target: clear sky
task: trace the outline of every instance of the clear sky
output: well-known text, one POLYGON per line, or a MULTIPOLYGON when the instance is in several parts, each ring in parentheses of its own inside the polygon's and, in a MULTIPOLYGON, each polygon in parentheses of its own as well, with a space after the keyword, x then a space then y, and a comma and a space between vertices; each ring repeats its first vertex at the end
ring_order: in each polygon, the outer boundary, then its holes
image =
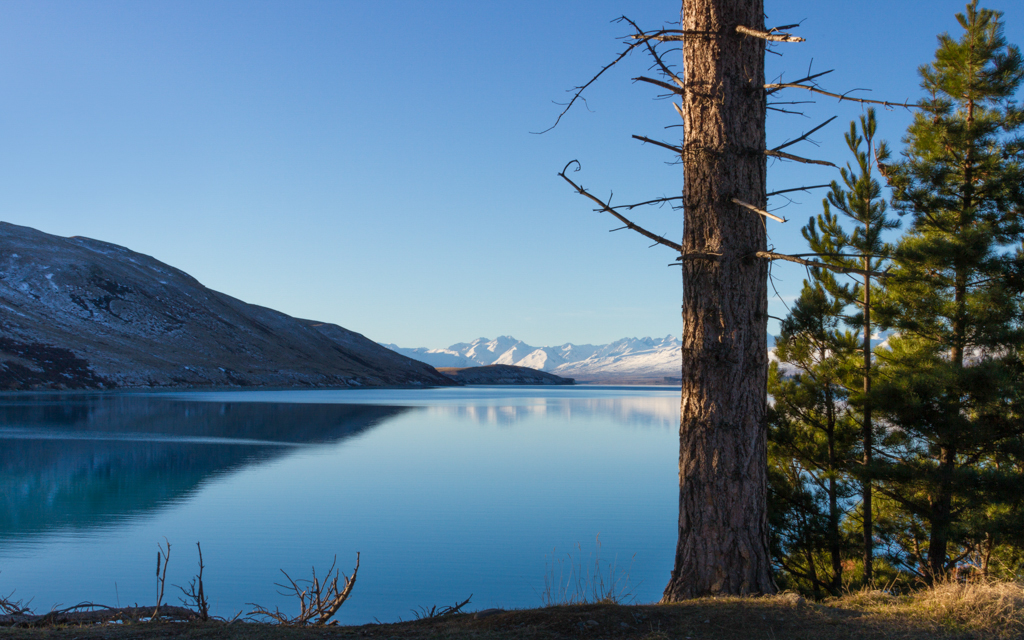
MULTIPOLYGON (((568 88, 585 81, 621 50, 625 27, 610 22, 623 13, 649 29, 679 19, 679 0, 358 1, 280 2, 4 0, 0 10, 0 219, 61 235, 82 235, 123 245, 183 269, 211 288, 300 317, 338 323, 380 342, 433 347, 507 333, 534 345, 608 342, 625 336, 680 334, 681 276, 670 251, 621 230, 555 175, 568 160, 580 159, 579 182, 618 203, 681 193, 682 169, 665 164, 670 154, 632 141, 631 133, 677 141, 679 118, 654 88, 630 83, 650 64, 639 56, 609 74, 587 93, 589 108, 575 108, 554 131, 533 136, 553 123, 568 88)), ((939 32, 959 33, 953 14, 964 9, 964 0, 848 0, 844 2, 766 0, 768 25, 800 23, 805 43, 778 45, 768 57, 769 77, 800 78, 807 69, 836 71, 820 81, 829 90, 871 89, 858 95, 901 101, 920 97, 916 67, 931 60, 939 32)), ((842 134, 862 109, 825 98, 804 107, 807 117, 771 113, 768 143, 779 143, 837 114, 837 120, 792 152, 845 164, 842 134)), ((801 252, 800 226, 820 210, 822 191, 796 198, 781 211, 791 222, 769 226, 770 242, 780 251, 801 252)), ((769 168, 770 189, 829 182, 837 171, 775 162, 769 168)), ((782 317, 805 276, 800 268, 775 265, 779 297, 771 299, 770 313, 782 317)), ((1017 0, 992 0, 982 5, 1005 12, 1008 40, 1024 46, 1024 11, 1017 0)), ((682 214, 665 209, 635 214, 639 223, 678 239, 682 214)), ((911 116, 898 109, 880 113, 880 134, 897 148, 911 116)), ((788 100, 812 99, 808 93, 790 92, 788 100)))

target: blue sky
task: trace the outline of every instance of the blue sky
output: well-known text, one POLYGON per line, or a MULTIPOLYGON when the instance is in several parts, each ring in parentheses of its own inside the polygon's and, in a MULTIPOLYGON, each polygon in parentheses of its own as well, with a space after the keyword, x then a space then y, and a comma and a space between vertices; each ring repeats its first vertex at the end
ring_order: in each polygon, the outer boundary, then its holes
MULTIPOLYGON (((624 13, 648 29, 678 19, 680 2, 587 0, 495 2, 389 0, 317 2, 142 2, 4 1, 0 9, 0 219, 61 235, 82 235, 121 244, 185 270, 211 288, 300 317, 335 322, 382 342, 437 347, 482 336, 511 335, 533 344, 602 343, 628 336, 680 334, 681 279, 670 252, 616 227, 555 175, 571 159, 581 160, 581 184, 621 203, 680 193, 683 173, 665 154, 630 139, 634 133, 671 141, 679 118, 654 89, 629 82, 649 65, 639 56, 605 76, 587 95, 589 108, 574 109, 553 132, 531 135, 553 124, 566 90, 586 80, 620 51, 625 28, 610 21, 624 13)), ((956 33, 963 0, 767 1, 768 25, 801 22, 805 43, 778 46, 768 58, 769 77, 799 78, 808 70, 836 69, 821 85, 832 90, 871 88, 870 97, 912 101, 920 95, 916 67, 931 60, 938 32, 956 33)), ((781 142, 836 114, 837 120, 812 137, 821 144, 792 147, 794 153, 846 163, 842 134, 861 107, 822 99, 805 107, 807 116, 769 115, 769 143, 781 142)), ((820 210, 821 191, 797 197, 782 212, 791 222, 769 226, 770 242, 780 251, 801 251, 800 226, 820 210)), ((831 169, 773 162, 769 170, 769 188, 825 183, 839 176, 831 169)), ((771 315, 785 316, 784 301, 797 295, 804 273, 798 268, 778 264, 771 315)), ((1016 2, 993 0, 982 5, 1006 12, 1008 40, 1024 46, 1024 13, 1016 2)), ((658 210, 636 214, 637 221, 662 234, 681 235, 680 212, 658 210)), ((897 110, 879 113, 879 134, 897 148, 910 114, 897 110)))

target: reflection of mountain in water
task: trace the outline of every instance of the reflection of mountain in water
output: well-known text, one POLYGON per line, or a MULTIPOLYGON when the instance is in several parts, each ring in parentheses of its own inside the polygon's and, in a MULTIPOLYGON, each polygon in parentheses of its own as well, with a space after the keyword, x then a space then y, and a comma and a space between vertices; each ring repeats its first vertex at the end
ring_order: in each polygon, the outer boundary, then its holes
POLYGON ((57 529, 97 527, 129 515, 150 511, 189 495, 204 480, 238 467, 282 455, 296 444, 336 441, 354 436, 407 409, 381 406, 193 402, 126 395, 9 398, 0 401, 0 541, 57 529))
POLYGON ((657 397, 574 398, 544 398, 528 404, 505 405, 501 404, 467 406, 463 405, 431 406, 427 409, 432 415, 454 416, 471 420, 479 424, 496 424, 506 426, 526 418, 595 419, 611 419, 618 423, 630 426, 649 428, 679 428, 679 400, 675 397, 657 397))

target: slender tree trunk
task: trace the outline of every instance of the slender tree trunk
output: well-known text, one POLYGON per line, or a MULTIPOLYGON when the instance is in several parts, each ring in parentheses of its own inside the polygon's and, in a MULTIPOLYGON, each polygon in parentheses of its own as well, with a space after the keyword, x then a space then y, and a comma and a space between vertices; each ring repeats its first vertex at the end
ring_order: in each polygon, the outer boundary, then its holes
POLYGON ((828 530, 829 548, 832 565, 832 574, 829 586, 830 593, 837 596, 842 583, 842 563, 840 533, 840 521, 836 472, 838 465, 835 448, 835 430, 836 418, 834 412, 834 398, 831 388, 827 387, 826 392, 828 466, 829 532, 828 530))
POLYGON ((730 202, 732 197, 762 208, 766 205, 764 41, 736 33, 737 25, 763 30, 763 0, 683 0, 682 28, 692 35, 683 42, 685 94, 683 98, 684 136, 683 318, 679 535, 674 568, 663 598, 665 602, 712 594, 756 594, 776 591, 770 573, 766 508, 767 476, 766 434, 767 336, 767 263, 751 256, 766 246, 764 222, 759 216, 730 202), (721 254, 715 259, 684 256, 688 252, 721 254))
POLYGON ((949 531, 952 519, 952 485, 955 462, 955 451, 950 447, 942 447, 940 454, 938 495, 933 500, 928 554, 930 579, 935 581, 945 575, 948 551, 949 531))
MULTIPOLYGON (((863 388, 865 396, 862 431, 864 476, 862 486, 864 584, 869 586, 873 585, 873 531, 872 494, 871 471, 873 448, 872 408, 870 399, 871 383, 871 299, 870 294, 871 278, 865 274, 863 298, 864 307, 863 346, 864 367, 863 388)), ((863 259, 865 272, 869 271, 870 260, 866 255, 863 259)), ((866 232, 870 232, 870 224, 866 222, 866 232)), ((870 158, 872 151, 869 144, 868 152, 870 158)))

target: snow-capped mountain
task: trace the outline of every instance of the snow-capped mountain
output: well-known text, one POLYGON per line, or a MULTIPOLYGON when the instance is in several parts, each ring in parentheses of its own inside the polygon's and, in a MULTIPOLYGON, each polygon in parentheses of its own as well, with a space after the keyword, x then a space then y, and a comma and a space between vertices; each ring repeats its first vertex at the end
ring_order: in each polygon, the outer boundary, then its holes
MULTIPOLYGON (((626 338, 604 345, 577 345, 570 343, 557 346, 535 347, 509 336, 501 336, 495 339, 480 338, 468 343, 458 343, 443 349, 415 348, 403 348, 393 344, 382 345, 410 358, 438 367, 468 367, 495 364, 505 364, 532 368, 575 379, 580 382, 629 383, 656 383, 677 382, 681 376, 681 341, 669 334, 663 338, 626 338)), ((776 339, 769 334, 767 347, 772 350, 776 339)))
POLYGON ((469 343, 457 343, 445 349, 403 348, 393 344, 382 345, 401 354, 437 367, 460 367, 502 364, 528 367, 580 380, 605 381, 613 378, 619 381, 650 382, 664 382, 666 378, 679 378, 681 366, 680 343, 678 339, 670 335, 663 338, 625 338, 606 345, 577 345, 570 343, 557 346, 535 347, 509 336, 501 336, 495 339, 479 338, 469 343))

